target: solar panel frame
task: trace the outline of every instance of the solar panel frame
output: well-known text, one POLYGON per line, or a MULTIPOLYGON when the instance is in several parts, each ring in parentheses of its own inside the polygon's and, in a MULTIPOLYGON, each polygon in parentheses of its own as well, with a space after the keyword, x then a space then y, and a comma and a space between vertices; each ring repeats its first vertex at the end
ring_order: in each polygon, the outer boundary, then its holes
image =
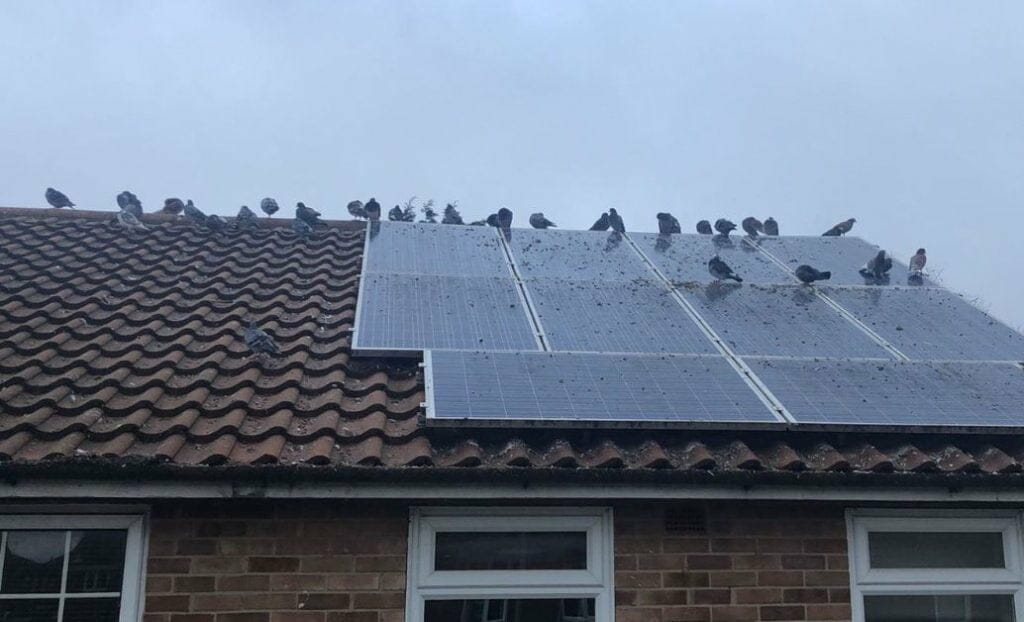
MULTIPOLYGON (((759 248, 792 271, 802 264, 806 264, 823 271, 831 271, 831 277, 826 283, 830 285, 865 285, 874 287, 906 285, 910 269, 902 262, 894 258, 888 281, 884 283, 877 283, 873 279, 867 280, 857 272, 882 249, 855 236, 828 237, 824 236, 762 236, 760 240, 759 248)), ((929 286, 934 285, 930 280, 924 277, 921 282, 913 286, 929 286)))
POLYGON ((611 232, 522 229, 512 229, 506 241, 514 264, 521 278, 557 278, 567 280, 586 280, 627 281, 653 278, 653 273, 642 256, 635 251, 625 236, 611 232))
POLYGON ((751 242, 742 236, 734 235, 726 238, 716 235, 686 234, 674 234, 667 236, 651 233, 629 233, 630 237, 649 262, 673 283, 679 285, 692 283, 705 284, 718 281, 708 273, 708 260, 717 255, 724 261, 744 280, 744 284, 755 284, 768 285, 797 283, 795 277, 758 249, 759 242, 751 242))
POLYGON ((442 225, 423 223, 378 222, 379 230, 375 235, 368 226, 363 258, 363 274, 409 274, 469 277, 511 277, 511 269, 496 228, 464 225, 442 225))

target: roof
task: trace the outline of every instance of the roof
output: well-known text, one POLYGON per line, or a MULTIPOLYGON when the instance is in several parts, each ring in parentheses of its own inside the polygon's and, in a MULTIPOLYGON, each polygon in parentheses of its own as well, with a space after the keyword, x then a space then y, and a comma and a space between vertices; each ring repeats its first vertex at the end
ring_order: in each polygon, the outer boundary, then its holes
POLYGON ((418 360, 353 357, 350 344, 363 249, 363 223, 332 221, 308 241, 291 233, 288 220, 264 219, 257 230, 215 235, 163 214, 143 216, 151 231, 128 235, 104 212, 0 208, 0 466, 0 470, 20 465, 141 462, 201 470, 246 465, 268 470, 299 465, 340 468, 405 469, 419 467, 462 467, 467 469, 598 470, 607 478, 638 472, 796 474, 811 472, 1004 475, 1024 472, 1024 444, 1015 436, 669 430, 433 427, 422 422, 423 380, 418 360), (250 317, 275 338, 283 351, 277 358, 260 358, 248 352, 241 331, 250 317))

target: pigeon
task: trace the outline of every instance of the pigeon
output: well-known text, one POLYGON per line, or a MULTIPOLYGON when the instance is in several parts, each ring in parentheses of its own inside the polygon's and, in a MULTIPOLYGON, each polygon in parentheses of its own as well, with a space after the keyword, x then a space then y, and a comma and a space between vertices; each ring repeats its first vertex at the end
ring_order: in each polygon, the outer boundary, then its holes
POLYGON ((214 232, 222 232, 227 226, 226 221, 221 217, 217 215, 210 215, 205 218, 205 225, 214 232))
POLYGON ((541 211, 537 213, 533 213, 529 218, 529 222, 532 227, 536 229, 546 229, 552 227, 558 227, 555 223, 547 219, 541 211))
POLYGON ((347 208, 348 212, 355 218, 368 218, 362 202, 358 200, 354 200, 348 203, 347 208))
POLYGON ((75 206, 65 194, 52 188, 47 188, 45 194, 45 198, 49 205, 55 208, 61 208, 65 207, 74 208, 75 206))
POLYGON ((464 224, 461 215, 454 204, 448 203, 445 208, 443 213, 442 224, 455 224, 460 225, 464 224))
POLYGON ((763 224, 763 231, 765 235, 772 236, 779 236, 779 230, 777 221, 772 217, 768 217, 763 224))
POLYGON ((313 232, 313 228, 306 222, 296 218, 292 223, 292 231, 301 237, 308 238, 313 232))
POLYGON ((116 196, 116 200, 117 204, 121 210, 125 210, 129 211, 138 218, 142 215, 143 211, 141 202, 134 193, 126 190, 116 196))
POLYGON ((260 209, 269 217, 274 215, 279 209, 279 207, 275 199, 268 197, 261 200, 260 209))
POLYGON ((763 224, 757 219, 753 217, 746 217, 741 222, 742 229, 745 231, 750 238, 757 238, 759 234, 764 231, 763 224))
POLYGON ((848 233, 852 228, 857 219, 851 218, 837 224, 821 235, 824 237, 838 237, 848 233))
POLYGON ((609 223, 612 230, 618 233, 625 233, 625 228, 623 220, 616 210, 615 208, 609 208, 609 223))
POLYGON ((705 220, 699 220, 696 226, 696 231, 700 234, 710 235, 713 234, 713 230, 709 221, 705 220))
POLYGON ((201 225, 205 225, 207 218, 205 214, 195 207, 191 199, 188 199, 184 208, 184 214, 186 218, 195 224, 201 225))
POLYGON ((806 284, 810 284, 819 280, 829 280, 831 276, 831 271, 820 271, 806 264, 797 267, 794 272, 795 276, 802 282, 806 284))
POLYGON ((679 221, 672 215, 668 213, 657 213, 656 217, 658 221, 659 233, 666 234, 681 233, 681 229, 679 221))
POLYGON ((717 255, 708 260, 708 272, 717 280, 731 279, 740 282, 744 281, 717 255))
POLYGON ((404 215, 403 211, 399 205, 395 205, 390 211, 389 209, 388 217, 390 221, 398 222, 403 221, 403 217, 404 215))
POLYGON ((235 220, 235 224, 241 228, 259 227, 259 223, 258 218, 254 212, 249 208, 243 204, 240 208, 235 220))
POLYGON ((308 207, 302 202, 298 202, 296 208, 295 217, 309 225, 310 227, 314 227, 320 224, 320 212, 308 207))
POLYGON ((891 258, 887 256, 885 250, 880 250, 873 258, 869 260, 865 266, 859 270, 860 275, 866 278, 872 278, 877 281, 887 278, 888 274, 892 267, 893 263, 891 258))
POLYGON ((513 212, 505 207, 499 209, 496 215, 498 224, 499 227, 503 229, 510 229, 513 221, 513 212))
POLYGON ((169 198, 165 200, 161 213, 176 215, 181 214, 184 209, 185 205, 179 198, 169 198))
POLYGON ((912 273, 919 275, 923 272, 927 262, 926 250, 923 248, 919 248, 909 261, 909 266, 912 273))
POLYGON ((609 214, 605 211, 600 217, 589 229, 591 231, 605 231, 609 229, 610 225, 610 219, 609 214))
POLYGON ((732 222, 723 218, 717 219, 714 225, 714 229, 727 238, 729 236, 730 232, 736 229, 736 225, 732 222))
POLYGON ((500 227, 497 214, 493 213, 488 216, 485 221, 488 226, 500 227))
POLYGON ((147 231, 148 229, 139 219, 134 212, 128 209, 121 209, 115 218, 118 225, 130 231, 140 230, 141 231, 147 231))
POLYGON ((368 220, 375 221, 380 221, 382 212, 380 204, 375 199, 371 198, 364 207, 364 212, 368 220))
POLYGON ((267 333, 259 328, 253 320, 244 331, 244 337, 246 344, 251 351, 257 354, 278 354, 280 351, 278 346, 272 337, 267 333))

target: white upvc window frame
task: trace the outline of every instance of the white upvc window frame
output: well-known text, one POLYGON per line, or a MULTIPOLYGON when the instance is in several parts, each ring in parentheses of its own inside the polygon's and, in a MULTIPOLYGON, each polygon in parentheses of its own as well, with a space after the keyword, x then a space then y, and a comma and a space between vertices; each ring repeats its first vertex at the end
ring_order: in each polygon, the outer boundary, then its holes
POLYGON ((118 622, 139 622, 142 617, 141 596, 144 592, 146 545, 146 516, 141 514, 0 514, 0 532, 11 530, 126 530, 125 563, 120 592, 107 594, 101 593, 92 593, 70 596, 64 594, 0 595, 0 600, 23 598, 60 598, 62 610, 65 598, 96 598, 118 596, 120 600, 118 622))
POLYGON ((944 510, 855 509, 846 511, 852 621, 865 622, 864 597, 875 595, 951 595, 974 594, 1010 594, 1013 598, 1014 612, 1016 620, 1024 620, 1024 566, 1022 562, 1022 514, 1016 511, 944 510), (999 532, 1002 536, 1005 569, 970 568, 952 569, 874 569, 870 567, 868 533, 873 531, 922 533, 927 532, 999 532))
POLYGON ((613 525, 611 508, 417 507, 411 509, 407 574, 406 622, 423 622, 425 601, 430 600, 485 600, 542 598, 595 599, 595 622, 614 622, 613 525), (434 571, 436 533, 441 532, 545 532, 585 531, 587 535, 587 568, 579 570, 490 570, 434 571))

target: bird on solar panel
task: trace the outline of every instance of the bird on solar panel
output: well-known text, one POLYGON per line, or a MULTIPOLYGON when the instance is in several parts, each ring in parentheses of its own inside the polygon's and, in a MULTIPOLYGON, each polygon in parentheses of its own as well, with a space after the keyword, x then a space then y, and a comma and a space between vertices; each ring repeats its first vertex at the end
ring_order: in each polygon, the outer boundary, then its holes
POLYGON ((315 228, 321 222, 319 218, 321 214, 316 210, 308 207, 302 202, 298 202, 296 208, 295 217, 309 225, 311 228, 315 228))
POLYGON ((594 224, 590 227, 589 231, 604 231, 608 230, 610 226, 610 221, 608 212, 604 212, 594 224))
POLYGON ((666 234, 681 233, 681 229, 679 221, 674 216, 669 213, 658 213, 656 217, 658 221, 659 233, 666 234))
POLYGON ((838 223, 821 235, 824 237, 838 237, 848 233, 852 228, 857 219, 853 218, 848 219, 848 220, 838 223))
POLYGON ((185 205, 179 198, 169 198, 165 200, 164 205, 160 212, 166 214, 177 215, 183 212, 185 205))
POLYGON ((455 204, 448 203, 445 208, 443 213, 442 224, 455 224, 460 225, 464 224, 463 218, 462 218, 460 213, 457 209, 455 204))
MULTIPOLYGON (((377 202, 375 198, 371 197, 363 207, 363 209, 367 219, 372 220, 380 220, 382 211, 379 202, 377 202)), ((314 222, 309 224, 314 225, 314 222)))
POLYGON ((624 221, 615 208, 609 208, 608 214, 609 218, 609 224, 612 230, 618 233, 624 233, 625 231, 624 221))
POLYGON ((116 196, 116 202, 118 206, 121 210, 130 211, 136 218, 141 217, 143 210, 141 202, 135 194, 126 190, 116 196))
POLYGON ((760 220, 753 217, 746 217, 741 222, 742 229, 745 231, 750 238, 757 238, 759 234, 764 231, 764 227, 760 220))
POLYGON ((552 227, 558 227, 555 223, 546 218, 542 212, 538 212, 530 215, 529 222, 532 227, 536 229, 546 229, 552 227))
POLYGON ((64 194, 62 192, 58 191, 51 187, 48 187, 45 192, 45 199, 53 208, 61 208, 65 207, 74 208, 75 204, 64 194))
POLYGON ((302 238, 308 238, 313 232, 313 228, 306 222, 296 218, 292 223, 292 231, 302 238))
POLYGON ((202 211, 195 207, 191 199, 188 199, 185 205, 184 211, 185 218, 194 224, 202 226, 205 226, 207 217, 202 211))
POLYGON ((510 229, 513 221, 513 212, 507 208, 504 207, 499 209, 496 215, 497 217, 498 226, 503 229, 510 229))
POLYGON ((820 280, 827 280, 831 278, 831 271, 820 271, 809 265, 804 264, 797 267, 794 272, 795 276, 802 282, 806 284, 810 284, 820 280))
POLYGON ((278 354, 280 350, 274 339, 269 334, 258 327, 255 321, 251 321, 244 332, 244 337, 246 344, 251 351, 257 355, 270 354, 278 354))
POLYGON ((730 279, 739 282, 743 282, 742 278, 735 274, 732 268, 717 255, 716 255, 709 260, 707 265, 709 273, 717 280, 723 280, 730 279))
POLYGON ((727 237, 729 236, 730 232, 736 229, 736 225, 727 219, 721 218, 714 223, 714 229, 719 232, 722 236, 727 237))
POLYGON ((779 236, 779 230, 777 221, 772 217, 768 217, 763 224, 763 230, 765 235, 772 236, 779 236))
POLYGON ((696 229, 699 234, 710 235, 714 233, 714 232, 710 223, 708 220, 699 220, 696 225, 696 229))
POLYGON ((247 229, 251 227, 260 227, 258 218, 254 212, 249 208, 244 205, 240 207, 234 223, 239 229, 247 229))
POLYGON ((923 248, 919 248, 909 261, 909 266, 911 271, 916 274, 922 274, 927 262, 926 250, 923 248))
POLYGON ((126 209, 121 209, 116 217, 117 224, 130 232, 133 231, 147 231, 148 229, 139 219, 134 212, 126 209))
POLYGON ((354 217, 363 219, 367 218, 367 215, 363 205, 362 201, 358 200, 352 200, 347 205, 347 211, 354 217))
POLYGON ((260 205, 260 209, 269 217, 276 213, 280 209, 275 199, 268 197, 262 199, 260 205))
POLYGON ((402 209, 399 205, 395 205, 388 213, 388 217, 389 221, 397 222, 402 221, 404 214, 402 209))
POLYGON ((891 258, 887 256, 885 250, 880 250, 877 254, 868 261, 865 266, 859 270, 860 275, 866 279, 872 280, 876 283, 884 282, 888 280, 888 274, 892 267, 893 263, 891 258))

